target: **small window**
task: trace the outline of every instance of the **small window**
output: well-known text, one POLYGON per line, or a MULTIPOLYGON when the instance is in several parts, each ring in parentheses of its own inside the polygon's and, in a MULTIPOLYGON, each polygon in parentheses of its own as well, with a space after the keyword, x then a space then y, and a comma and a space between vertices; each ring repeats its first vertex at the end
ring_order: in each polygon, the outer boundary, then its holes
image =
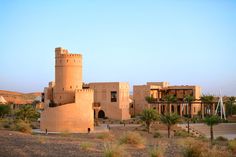
POLYGON ((111 102, 117 102, 117 92, 115 91, 111 91, 111 102))
POLYGON ((68 60, 67 58, 67 62, 68 64, 68 60))
POLYGON ((194 114, 196 112, 196 108, 194 106, 193 110, 194 108, 194 114))
POLYGON ((64 87, 62 90, 64 91, 64 87))
POLYGON ((72 86, 70 86, 70 89, 72 89, 72 86))
POLYGON ((60 95, 60 100, 62 98, 60 95))

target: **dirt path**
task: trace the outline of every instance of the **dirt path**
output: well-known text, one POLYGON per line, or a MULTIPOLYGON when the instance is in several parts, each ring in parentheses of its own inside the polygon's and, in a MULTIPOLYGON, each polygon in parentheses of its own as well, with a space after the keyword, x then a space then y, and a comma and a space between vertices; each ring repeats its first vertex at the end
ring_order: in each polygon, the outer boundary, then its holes
POLYGON ((181 150, 178 144, 177 145, 177 140, 175 139, 168 139, 169 142, 168 142, 165 154, 165 157, 181 157, 181 153, 180 150, 181 150))

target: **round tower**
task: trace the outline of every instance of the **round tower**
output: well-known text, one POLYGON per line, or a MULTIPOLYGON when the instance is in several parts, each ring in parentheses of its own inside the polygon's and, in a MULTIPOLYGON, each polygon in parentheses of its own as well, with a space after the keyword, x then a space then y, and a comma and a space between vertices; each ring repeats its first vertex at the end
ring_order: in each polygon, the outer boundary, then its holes
POLYGON ((61 105, 75 102, 75 90, 78 89, 82 89, 82 55, 78 54, 70 54, 67 50, 60 47, 55 49, 55 87, 53 92, 54 94, 54 101, 57 105, 61 105))

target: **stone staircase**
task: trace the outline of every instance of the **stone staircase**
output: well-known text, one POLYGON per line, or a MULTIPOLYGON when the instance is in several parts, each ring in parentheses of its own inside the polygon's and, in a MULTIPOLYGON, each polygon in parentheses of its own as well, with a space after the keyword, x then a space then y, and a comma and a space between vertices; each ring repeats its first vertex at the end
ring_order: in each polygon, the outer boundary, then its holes
MULTIPOLYGON (((221 136, 225 137, 229 139, 233 139, 236 138, 236 123, 222 123, 218 125, 215 125, 213 128, 214 132, 214 136, 215 138, 221 136)), ((210 137, 210 130, 209 126, 208 126, 204 124, 200 123, 201 124, 190 124, 190 132, 194 134, 192 135, 198 136, 205 135, 206 137, 210 137)), ((187 131, 187 125, 185 124, 178 124, 180 125, 178 126, 187 131)))

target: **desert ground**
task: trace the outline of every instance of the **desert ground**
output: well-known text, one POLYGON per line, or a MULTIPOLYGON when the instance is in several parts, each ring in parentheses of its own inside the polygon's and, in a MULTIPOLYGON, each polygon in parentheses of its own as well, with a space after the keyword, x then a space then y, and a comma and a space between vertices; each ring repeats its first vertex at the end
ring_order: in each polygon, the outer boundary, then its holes
MULTIPOLYGON (((122 146, 127 154, 126 156, 137 157, 149 157, 150 148, 154 146, 159 146, 162 150, 164 157, 179 157, 183 156, 183 149, 181 144, 187 139, 193 140, 197 138, 192 137, 174 136, 172 131, 172 138, 167 138, 167 132, 165 126, 159 125, 158 130, 160 137, 154 138, 154 135, 156 131, 154 128, 152 133, 147 133, 144 126, 130 125, 115 124, 111 124, 110 127, 111 127, 109 132, 99 133, 77 134, 64 133, 54 134, 28 134, 12 131, 0 130, 0 157, 17 157, 15 156, 23 157, 38 156, 63 157, 67 156, 90 157, 100 157, 104 156, 104 149, 106 145, 118 143, 122 135, 128 131, 135 132, 139 133, 145 141, 143 144, 136 145, 128 144, 122 145, 122 146)), ((226 148, 227 144, 226 145, 224 142, 219 144, 223 153, 226 148)), ((199 140, 203 140, 208 146, 209 144, 208 139, 196 139, 199 140)), ((222 157, 225 155, 219 155, 222 157)))

